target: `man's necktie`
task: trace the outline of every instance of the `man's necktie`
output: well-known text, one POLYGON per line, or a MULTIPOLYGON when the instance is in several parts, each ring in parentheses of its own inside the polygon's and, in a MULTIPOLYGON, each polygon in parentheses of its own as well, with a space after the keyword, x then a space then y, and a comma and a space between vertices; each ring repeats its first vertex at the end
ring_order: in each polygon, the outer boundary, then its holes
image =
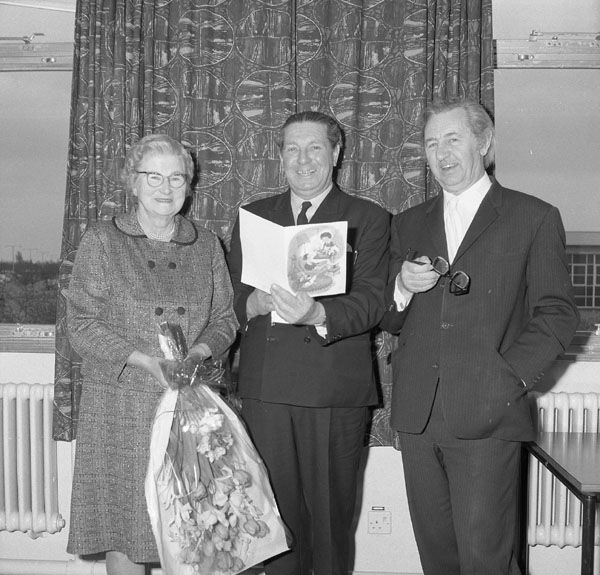
POLYGON ((447 204, 447 209, 445 215, 445 225, 447 238, 448 252, 450 264, 453 261, 464 234, 461 217, 457 209, 458 198, 454 197, 449 200, 447 204))
POLYGON ((297 225, 306 224, 308 223, 308 220, 306 214, 308 210, 312 205, 311 201, 306 201, 302 203, 302 204, 300 213, 298 214, 297 221, 297 225))

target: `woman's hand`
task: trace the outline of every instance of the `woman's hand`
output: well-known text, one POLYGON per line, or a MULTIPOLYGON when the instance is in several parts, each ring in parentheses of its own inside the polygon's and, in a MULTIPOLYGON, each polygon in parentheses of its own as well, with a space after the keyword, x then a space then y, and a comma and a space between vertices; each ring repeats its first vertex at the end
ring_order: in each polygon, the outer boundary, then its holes
POLYGON ((169 385, 163 373, 162 363, 166 360, 157 357, 148 355, 136 350, 130 354, 127 360, 127 364, 142 368, 156 379, 161 386, 166 390, 169 386, 169 385))

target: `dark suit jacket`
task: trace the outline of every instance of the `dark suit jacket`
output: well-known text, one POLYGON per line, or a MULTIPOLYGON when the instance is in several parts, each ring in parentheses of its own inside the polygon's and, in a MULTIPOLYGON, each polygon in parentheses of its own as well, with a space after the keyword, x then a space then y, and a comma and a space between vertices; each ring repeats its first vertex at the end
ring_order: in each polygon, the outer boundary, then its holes
MULTIPOLYGON (((482 203, 458 251, 451 269, 465 271, 471 278, 470 292, 464 295, 449 294, 449 282, 443 277, 430 292, 415 294, 404 312, 387 312, 381 327, 392 332, 400 332, 393 360, 394 381, 391 416, 392 429, 418 434, 425 428, 439 378, 439 391, 447 423, 458 438, 493 437, 510 440, 529 440, 533 438, 533 427, 526 394, 542 374, 542 370, 569 344, 578 323, 579 315, 573 299, 565 252, 565 235, 559 212, 556 208, 534 197, 502 187, 495 181, 482 203)), ((443 218, 443 199, 441 195, 396 216, 392 224, 391 271, 387 295, 391 297, 394 280, 407 254, 448 257, 443 218)))
MULTIPOLYGON (((390 214, 374 203, 345 194, 334 185, 312 218, 311 223, 338 221, 348 221, 348 277, 346 294, 320 298, 327 312, 327 338, 319 336, 314 326, 299 326, 284 324, 271 324, 270 315, 260 316, 247 320, 246 311, 247 298, 254 288, 241 283, 242 257, 238 220, 234 226, 228 261, 235 293, 234 307, 240 323, 241 337, 239 376, 239 394, 243 397, 293 405, 320 407, 373 405, 378 401, 374 379, 371 333, 384 314, 384 292, 387 276, 390 214)), ((289 192, 257 201, 243 207, 253 213, 283 226, 294 225, 289 192)))

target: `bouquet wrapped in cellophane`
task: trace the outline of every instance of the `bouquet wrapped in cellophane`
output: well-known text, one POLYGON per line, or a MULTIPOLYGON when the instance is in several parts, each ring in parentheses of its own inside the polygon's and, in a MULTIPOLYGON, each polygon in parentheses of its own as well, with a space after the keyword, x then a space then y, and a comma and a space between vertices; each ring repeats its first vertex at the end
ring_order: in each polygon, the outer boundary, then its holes
POLYGON ((288 549, 285 527, 280 517, 265 467, 237 414, 219 392, 226 388, 223 382, 224 370, 219 362, 211 361, 196 362, 187 356, 187 346, 179 324, 161 323, 159 338, 165 358, 162 365, 164 375, 170 386, 162 396, 153 424, 149 464, 145 484, 147 504, 164 575, 234 575, 288 549))

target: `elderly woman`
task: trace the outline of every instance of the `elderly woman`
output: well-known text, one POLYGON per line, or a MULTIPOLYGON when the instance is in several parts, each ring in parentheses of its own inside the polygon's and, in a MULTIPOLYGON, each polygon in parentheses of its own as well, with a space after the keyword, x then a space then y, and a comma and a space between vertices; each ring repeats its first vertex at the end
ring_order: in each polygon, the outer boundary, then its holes
POLYGON ((83 359, 83 382, 77 436, 68 552, 80 555, 106 553, 107 574, 144 574, 146 563, 158 562, 159 558, 146 506, 144 485, 154 411, 167 384, 161 371, 158 323, 168 321, 180 324, 190 346, 190 354, 199 360, 222 355, 234 340, 237 324, 232 308, 232 289, 220 242, 212 232, 197 226, 179 213, 190 190, 194 165, 187 149, 167 136, 157 134, 144 137, 130 149, 125 162, 124 182, 135 209, 89 226, 81 242, 66 295, 68 331, 71 344, 83 359))

